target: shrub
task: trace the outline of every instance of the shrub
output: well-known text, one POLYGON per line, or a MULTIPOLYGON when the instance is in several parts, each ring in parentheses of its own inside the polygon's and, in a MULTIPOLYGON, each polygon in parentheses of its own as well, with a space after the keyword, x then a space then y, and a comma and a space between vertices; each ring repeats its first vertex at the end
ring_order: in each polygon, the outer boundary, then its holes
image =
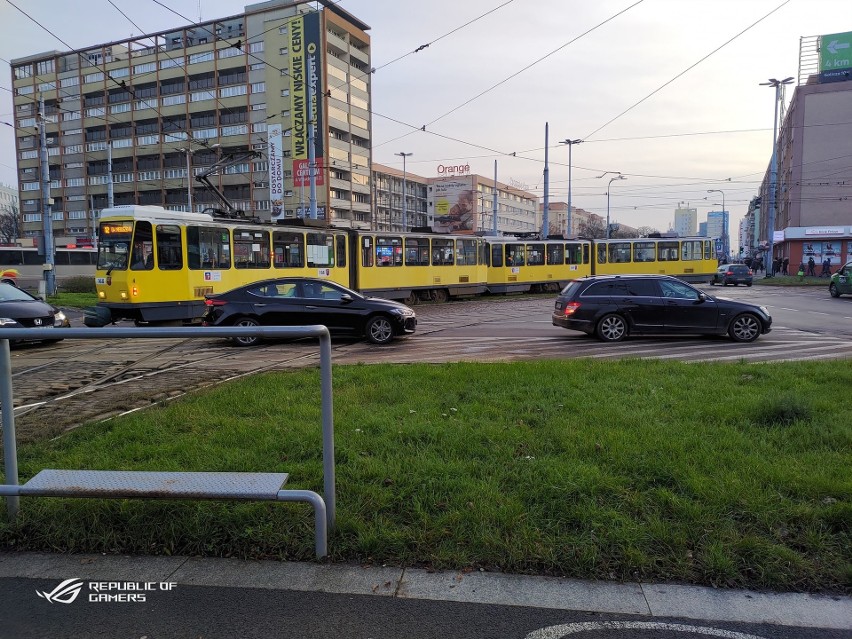
POLYGON ((59 289, 64 292, 73 293, 96 293, 95 281, 93 277, 83 276, 77 276, 63 279, 59 285, 59 289))

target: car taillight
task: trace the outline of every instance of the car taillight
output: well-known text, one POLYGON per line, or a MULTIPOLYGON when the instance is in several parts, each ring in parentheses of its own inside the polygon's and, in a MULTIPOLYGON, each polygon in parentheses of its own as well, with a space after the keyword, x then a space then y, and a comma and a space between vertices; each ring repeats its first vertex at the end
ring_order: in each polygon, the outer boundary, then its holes
POLYGON ((205 299, 205 306, 209 307, 218 306, 222 306, 226 304, 226 301, 217 299, 205 299))
POLYGON ((732 270, 731 272, 730 270, 725 273, 725 274, 729 276, 733 275, 734 274, 732 270))
POLYGON ((749 276, 752 276, 753 274, 752 270, 749 270, 748 273, 749 276))
POLYGON ((564 315, 569 316, 575 313, 580 306, 580 302, 568 302, 564 309, 564 315))

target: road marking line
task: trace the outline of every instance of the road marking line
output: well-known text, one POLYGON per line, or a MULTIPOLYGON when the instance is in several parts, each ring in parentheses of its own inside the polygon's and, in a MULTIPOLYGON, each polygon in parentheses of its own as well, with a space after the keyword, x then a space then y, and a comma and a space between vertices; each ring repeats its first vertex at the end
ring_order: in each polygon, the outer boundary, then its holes
POLYGON ((526 635, 526 639, 560 639, 569 635, 594 632, 603 630, 612 631, 649 630, 686 633, 690 635, 702 635, 727 639, 766 639, 760 636, 715 628, 660 622, 612 621, 596 621, 564 624, 542 628, 526 635))

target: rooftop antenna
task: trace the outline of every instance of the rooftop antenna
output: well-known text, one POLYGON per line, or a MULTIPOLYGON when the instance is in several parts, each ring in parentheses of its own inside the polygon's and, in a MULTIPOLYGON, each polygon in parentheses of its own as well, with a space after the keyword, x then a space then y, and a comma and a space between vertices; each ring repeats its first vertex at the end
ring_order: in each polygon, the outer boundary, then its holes
POLYGON ((198 0, 198 8, 199 22, 202 22, 202 17, 201 0, 198 0))

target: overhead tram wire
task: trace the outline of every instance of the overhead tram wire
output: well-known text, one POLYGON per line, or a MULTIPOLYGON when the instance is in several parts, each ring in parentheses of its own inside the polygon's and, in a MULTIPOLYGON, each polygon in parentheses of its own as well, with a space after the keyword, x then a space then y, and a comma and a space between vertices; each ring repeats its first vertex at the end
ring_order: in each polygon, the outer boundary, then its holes
POLYGON ((557 48, 536 60, 514 73, 471 98, 429 122, 425 126, 429 126, 469 104, 536 65, 589 34, 635 7, 644 2, 644 0, 637 0, 636 2, 589 29, 557 48))
POLYGON ((623 111, 619 114, 584 137, 584 140, 589 141, 589 138, 614 122, 647 100, 667 86, 675 81, 741 36, 782 8, 792 0, 785 0, 781 4, 718 47, 678 74, 668 81, 623 111))

